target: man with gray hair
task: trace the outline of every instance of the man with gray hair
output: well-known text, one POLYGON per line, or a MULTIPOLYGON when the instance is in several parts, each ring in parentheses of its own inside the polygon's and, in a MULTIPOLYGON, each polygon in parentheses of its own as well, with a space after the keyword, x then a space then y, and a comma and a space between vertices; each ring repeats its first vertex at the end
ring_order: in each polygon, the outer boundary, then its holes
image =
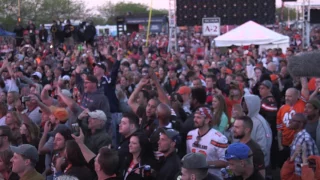
POLYGON ((181 161, 182 165, 181 172, 181 180, 187 180, 191 179, 198 180, 219 180, 221 179, 212 174, 208 173, 208 169, 210 168, 208 165, 205 155, 204 155, 200 153, 189 153, 183 157, 181 161))
POLYGON ((105 126, 106 121, 107 123, 107 117, 105 113, 101 110, 96 110, 91 112, 87 109, 85 109, 78 117, 78 121, 79 125, 82 129, 85 134, 85 144, 90 150, 96 154, 98 154, 100 148, 105 146, 109 146, 112 142, 110 137, 106 131, 105 126), (88 121, 85 121, 86 118, 88 118, 88 121))

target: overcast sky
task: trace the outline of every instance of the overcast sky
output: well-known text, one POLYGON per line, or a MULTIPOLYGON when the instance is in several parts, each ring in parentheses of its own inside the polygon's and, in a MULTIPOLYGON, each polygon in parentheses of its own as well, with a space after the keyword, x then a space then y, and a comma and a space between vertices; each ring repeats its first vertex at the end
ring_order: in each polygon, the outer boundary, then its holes
MULTIPOLYGON (((153 7, 159 9, 168 9, 169 5, 169 0, 153 0, 153 7)), ((88 6, 89 7, 94 7, 103 4, 105 2, 109 1, 111 0, 84 0, 88 6)), ((142 3, 148 5, 150 5, 151 0, 112 0, 112 2, 116 3, 119 2, 133 2, 142 3)), ((277 6, 281 6, 281 0, 276 0, 277 4, 277 6)))

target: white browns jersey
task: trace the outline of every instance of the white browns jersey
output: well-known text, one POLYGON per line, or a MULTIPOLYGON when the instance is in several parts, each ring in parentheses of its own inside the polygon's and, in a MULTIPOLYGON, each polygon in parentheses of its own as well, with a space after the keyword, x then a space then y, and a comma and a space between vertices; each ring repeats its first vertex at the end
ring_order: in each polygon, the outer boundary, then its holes
MULTIPOLYGON (((187 153, 201 153, 205 155, 207 161, 213 161, 220 160, 225 161, 225 152, 228 146, 228 141, 226 137, 218 131, 214 129, 210 129, 206 134, 202 136, 198 142, 197 141, 197 137, 199 136, 198 132, 198 128, 194 130, 190 131, 187 136, 187 153)), ((221 178, 221 174, 220 169, 209 168, 209 173, 216 175, 221 178)))

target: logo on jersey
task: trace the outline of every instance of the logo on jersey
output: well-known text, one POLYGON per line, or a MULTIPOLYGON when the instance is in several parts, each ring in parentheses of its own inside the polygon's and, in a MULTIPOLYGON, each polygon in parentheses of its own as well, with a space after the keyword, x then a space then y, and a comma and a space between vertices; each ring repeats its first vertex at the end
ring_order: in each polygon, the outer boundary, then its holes
POLYGON ((283 123, 287 126, 285 127, 289 127, 289 122, 292 118, 294 114, 295 115, 296 114, 295 110, 290 110, 290 111, 285 113, 283 117, 283 123))

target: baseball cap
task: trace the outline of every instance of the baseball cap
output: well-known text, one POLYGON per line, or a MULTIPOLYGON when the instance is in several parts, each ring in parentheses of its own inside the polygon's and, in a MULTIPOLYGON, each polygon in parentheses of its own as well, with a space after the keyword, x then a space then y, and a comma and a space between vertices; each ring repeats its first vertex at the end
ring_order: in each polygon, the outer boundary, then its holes
POLYGON ((250 152, 250 148, 245 144, 241 143, 234 143, 230 145, 229 145, 225 153, 225 159, 228 160, 234 159, 241 160, 247 159, 253 155, 249 155, 250 152))
POLYGON ((273 82, 278 80, 279 79, 278 75, 274 74, 271 74, 270 77, 271 81, 273 82))
POLYGON ((272 82, 268 80, 265 80, 259 85, 263 85, 269 89, 273 88, 272 87, 272 82))
POLYGON ((181 95, 188 94, 192 93, 191 92, 191 88, 187 86, 182 86, 178 89, 177 93, 181 95))
POLYGON ((15 146, 11 146, 11 149, 13 152, 21 155, 28 159, 30 159, 32 162, 37 163, 39 159, 39 157, 37 149, 33 146, 29 144, 23 144, 17 147, 15 146))
POLYGON ((68 75, 64 75, 62 78, 63 81, 70 81, 70 76, 68 75))
POLYGON ((199 114, 200 114, 200 115, 205 117, 206 118, 212 119, 213 117, 212 118, 212 113, 210 109, 206 107, 202 107, 198 108, 198 110, 194 113, 199 114))
POLYGON ((106 66, 102 63, 98 62, 100 63, 96 63, 92 65, 95 66, 97 66, 101 68, 105 71, 106 71, 106 66))
POLYGON ((68 119, 69 115, 67 110, 64 108, 57 107, 55 106, 51 106, 50 109, 55 118, 57 118, 60 122, 65 123, 68 119))
POLYGON ((107 121, 107 118, 105 113, 101 110, 94 110, 96 111, 88 112, 88 115, 92 118, 99 119, 100 120, 107 121))
POLYGON ((40 79, 42 79, 42 74, 39 72, 35 72, 30 76, 36 76, 40 79))
POLYGON ((67 89, 63 89, 62 88, 61 93, 66 96, 71 98, 72 96, 71 92, 69 92, 71 91, 67 89))
POLYGON ((182 165, 183 168, 188 169, 203 169, 208 168, 208 164, 205 155, 204 155, 200 153, 189 153, 184 156, 181 161, 182 165))
POLYGON ((70 129, 66 126, 63 124, 58 124, 56 128, 52 131, 48 133, 49 136, 56 137, 54 136, 58 133, 62 135, 65 139, 65 140, 69 140, 73 139, 71 135, 72 133, 70 129))
POLYGON ((310 99, 307 103, 312 104, 316 109, 320 109, 320 101, 316 98, 312 98, 314 99, 310 99))
POLYGON ((180 136, 179 132, 173 129, 169 129, 161 128, 160 131, 160 133, 162 133, 166 135, 173 141, 177 143, 181 142, 180 141, 180 136))

